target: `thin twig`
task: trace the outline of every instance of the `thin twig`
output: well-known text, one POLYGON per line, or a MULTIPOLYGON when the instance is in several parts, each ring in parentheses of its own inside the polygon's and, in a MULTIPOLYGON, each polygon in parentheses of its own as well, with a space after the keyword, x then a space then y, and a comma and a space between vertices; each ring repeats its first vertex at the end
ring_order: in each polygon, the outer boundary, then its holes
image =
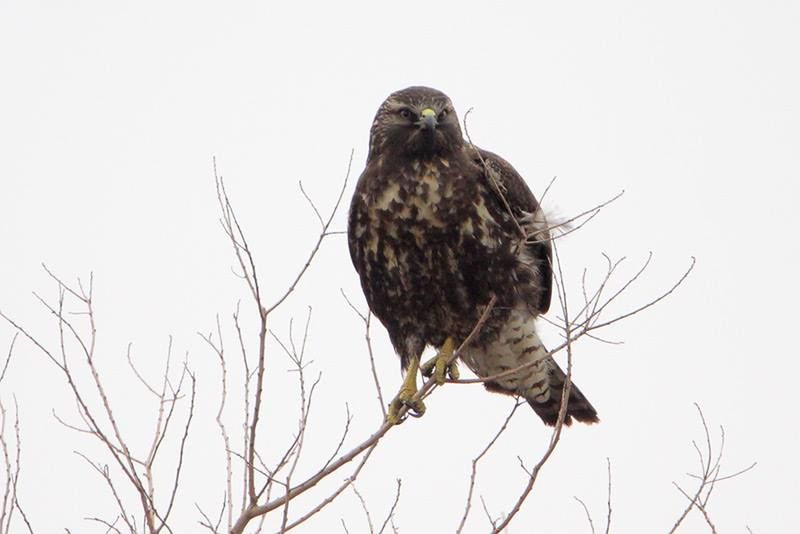
POLYGON ((388 513, 386 518, 380 528, 377 534, 382 534, 389 523, 391 519, 394 515, 396 508, 399 502, 402 483, 400 478, 396 480, 397 485, 395 497, 392 505, 388 513))
POLYGON ((479 462, 494 445, 502 434, 506 429, 509 423, 519 406, 526 403, 523 401, 517 401, 499 429, 487 445, 472 461, 470 480, 465 507, 462 517, 456 531, 457 534, 461 533, 467 520, 470 511, 477 473, 477 465, 479 462))
POLYGON ((485 500, 481 494, 480 499, 484 513, 492 527, 493 531, 497 531, 497 527, 496 520, 492 518, 485 500))
POLYGON ((19 334, 18 330, 14 335, 8 349, 6 358, 1 370, 0 371, 0 384, 5 377, 5 376, 10 363, 13 352, 14 347, 19 334))
MULTIPOLYGON (((22 442, 20 430, 19 408, 16 396, 14 396, 15 417, 14 422, 14 433, 16 446, 15 453, 15 467, 13 475, 13 486, 12 490, 14 498, 14 505, 28 530, 29 534, 33 534, 33 528, 20 502, 18 487, 21 472, 22 442)), ((10 530, 7 529, 8 534, 10 534, 10 530)))
POLYGON ((349 180, 351 172, 354 153, 354 150, 351 150, 346 172, 340 191, 333 207, 327 220, 323 223, 317 209, 305 193, 301 185, 301 190, 306 199, 310 202, 322 225, 322 230, 307 260, 293 281, 283 295, 277 299, 275 303, 266 310, 267 315, 281 305, 286 298, 293 292, 309 267, 317 253, 324 239, 328 234, 328 230, 333 219, 338 210, 349 180))
POLYGON ((387 417, 386 406, 383 398, 382 391, 375 364, 370 332, 372 314, 370 310, 365 314, 359 311, 346 295, 343 290, 340 289, 342 296, 350 307, 361 319, 365 326, 365 339, 368 351, 370 366, 380 408, 384 419, 387 417))
POLYGON ((724 429, 720 426, 720 441, 719 450, 714 459, 712 440, 707 422, 700 406, 695 402, 695 406, 703 428, 705 440, 705 451, 702 451, 695 441, 691 442, 698 455, 698 460, 700 467, 700 474, 689 476, 700 481, 695 493, 691 495, 675 482, 673 482, 674 487, 687 499, 688 503, 670 530, 670 534, 676 532, 692 509, 696 509, 702 516, 712 533, 716 533, 716 528, 708 512, 707 507, 711 494, 718 482, 731 479, 742 475, 756 466, 755 462, 747 467, 731 474, 721 475, 721 462, 724 450, 725 436, 724 429))
POLYGON ((583 509, 590 527, 592 534, 595 534, 595 530, 592 518, 589 510, 585 502, 576 496, 572 497, 581 505, 583 509))
POLYGON ((226 472, 226 484, 225 501, 223 505, 223 510, 227 510, 227 530, 230 531, 233 523, 233 505, 232 482, 233 475, 230 439, 223 417, 224 410, 227 398, 227 368, 225 359, 224 344, 219 316, 217 315, 216 320, 217 330, 218 346, 213 343, 211 335, 205 336, 199 334, 214 351, 217 355, 219 362, 221 373, 220 381, 221 385, 220 398, 220 402, 215 419, 223 441, 225 458, 226 472))
POLYGON ((308 512, 288 525, 284 531, 288 531, 302 523, 319 512, 325 507, 336 499, 351 483, 355 481, 377 445, 377 441, 364 455, 354 471, 333 493, 321 501, 313 508, 308 512))
POLYGON ((612 488, 611 467, 611 463, 610 458, 607 458, 607 471, 608 475, 607 496, 607 518, 606 525, 605 534, 609 534, 611 525, 612 513, 612 488))
MULTIPOLYGON (((591 318, 576 324, 569 321, 564 322, 570 324, 571 335, 560 344, 546 353, 545 357, 554 355, 566 349, 590 332, 608 326, 640 312, 656 304, 672 293, 683 283, 695 266, 695 259, 692 258, 691 264, 678 280, 670 288, 660 295, 633 310, 615 317, 603 323, 593 323, 591 318)), ((468 379, 447 380, 447 383, 462 384, 484 383, 501 379, 518 373, 539 364, 538 359, 491 376, 468 379)), ((596 318, 610 302, 612 297, 599 307, 592 319, 596 318)), ((636 276, 642 273, 640 269, 636 276)))
POLYGON ((367 505, 363 497, 353 482, 350 486, 359 501, 366 518, 369 529, 370 534, 374 534, 374 528, 368 506, 367 505))

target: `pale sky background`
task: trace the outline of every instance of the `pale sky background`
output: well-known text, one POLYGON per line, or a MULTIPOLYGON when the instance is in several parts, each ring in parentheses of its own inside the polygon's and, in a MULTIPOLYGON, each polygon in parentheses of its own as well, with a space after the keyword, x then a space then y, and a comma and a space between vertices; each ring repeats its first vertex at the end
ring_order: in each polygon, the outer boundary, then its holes
MULTIPOLYGON (((246 289, 231 270, 235 260, 218 223, 211 157, 224 176, 258 262, 268 302, 279 296, 303 263, 318 233, 317 223, 297 187, 298 179, 323 210, 332 204, 354 149, 354 168, 334 228, 343 231, 354 183, 366 157, 369 124, 379 104, 393 89, 426 84, 448 93, 460 114, 474 107, 469 124, 472 141, 509 159, 539 195, 553 176, 558 177, 544 204, 556 213, 568 217, 626 190, 626 194, 582 230, 560 242, 568 294, 577 303, 583 267, 597 281, 605 254, 628 257, 621 274, 628 275, 653 251, 652 266, 615 311, 645 302, 673 284, 695 255, 698 266, 682 288, 660 305, 607 331, 621 346, 583 340, 576 348, 574 378, 600 412, 601 425, 568 429, 511 532, 590 532, 576 495, 590 506, 597 529, 604 527, 607 456, 613 465, 613 532, 667 532, 686 504, 671 482, 692 488, 697 456, 690 442, 704 437, 692 403, 700 403, 713 430, 726 428, 725 472, 759 462, 754 470, 717 488, 708 509, 720 532, 790 533, 799 531, 800 467, 797 403, 798 350, 794 336, 800 251, 796 237, 800 166, 800 8, 796 2, 445 2, 357 3, 55 2, 0 2, 0 307, 53 347, 55 324, 30 293, 56 297, 56 286, 39 267, 42 261, 68 281, 94 273, 99 363, 124 430, 136 451, 145 449, 155 420, 155 403, 128 371, 124 356, 129 341, 144 373, 156 379, 171 335, 176 358, 186 353, 199 382, 198 412, 191 433, 184 483, 172 521, 174 532, 200 532, 195 504, 215 515, 224 492, 223 446, 213 420, 217 408, 219 373, 214 356, 196 333, 212 331, 219 313, 231 353, 235 348, 230 316, 240 298, 249 314, 246 289)), ((391 432, 356 483, 379 525, 392 502, 396 477, 404 481, 396 522, 402 533, 452 532, 461 517, 471 459, 484 447, 510 409, 513 400, 487 393, 479 386, 447 386, 428 400, 428 414, 391 432)), ((109 462, 95 442, 56 423, 51 411, 79 423, 62 376, 31 344, 20 339, 0 396, 7 408, 19 403, 23 451, 19 496, 37 532, 104 532, 84 516, 112 519, 117 513, 102 481, 73 450, 109 462)), ((313 306, 308 352, 310 377, 321 373, 301 477, 330 454, 340 436, 347 402, 354 416, 348 445, 356 445, 377 427, 380 418, 359 321, 339 295, 342 288, 362 310, 365 306, 343 235, 330 236, 298 290, 271 320, 280 337, 313 306)), ((479 474, 477 490, 496 517, 507 511, 526 480, 516 456, 531 466, 545 449, 551 432, 527 409, 521 410, 479 474)), ((273 460, 290 440, 296 420, 296 377, 272 342, 262 451, 273 460)), ((366 521, 351 491, 299 531, 322 532, 367 532, 366 521)), ((400 384, 399 365, 381 325, 373 328, 378 371, 387 396, 400 384)), ((290 509, 298 516, 348 475, 342 471, 290 509)), ((485 532, 489 527, 477 501, 467 532, 485 532)), ((241 389, 233 383, 227 420, 236 425, 241 389)), ((3 322, 0 343, 5 353, 14 331, 3 322)), ((682 531, 705 532, 696 512, 682 531)), ((542 325, 549 345, 558 343, 557 331, 542 325)))

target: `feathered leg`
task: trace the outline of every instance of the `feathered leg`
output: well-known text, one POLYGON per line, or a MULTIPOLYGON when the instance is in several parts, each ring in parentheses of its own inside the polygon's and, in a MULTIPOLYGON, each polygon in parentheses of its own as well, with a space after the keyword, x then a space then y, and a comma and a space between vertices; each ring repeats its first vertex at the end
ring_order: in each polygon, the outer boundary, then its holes
MULTIPOLYGON (((515 308, 497 338, 489 344, 470 346, 463 356, 465 362, 479 377, 501 376, 484 384, 488 390, 511 395, 519 395, 524 397, 544 423, 551 426, 556 424, 561 403, 565 374, 549 354, 536 332, 534 315, 530 314, 525 306, 515 308), (509 372, 521 367, 519 371, 509 372)), ((576 385, 572 383, 564 424, 569 426, 573 419, 590 424, 599 421, 596 411, 576 385)))

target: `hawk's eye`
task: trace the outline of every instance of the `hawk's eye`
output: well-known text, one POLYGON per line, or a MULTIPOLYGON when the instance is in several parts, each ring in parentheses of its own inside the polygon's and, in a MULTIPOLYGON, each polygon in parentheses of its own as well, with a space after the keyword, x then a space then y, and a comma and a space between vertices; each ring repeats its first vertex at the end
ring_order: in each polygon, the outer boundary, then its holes
POLYGON ((411 117, 411 111, 407 108, 403 108, 399 111, 399 115, 403 118, 406 119, 410 119, 411 117))
POLYGON ((445 119, 447 117, 448 113, 447 109, 445 109, 441 111, 438 117, 438 120, 441 121, 445 119))

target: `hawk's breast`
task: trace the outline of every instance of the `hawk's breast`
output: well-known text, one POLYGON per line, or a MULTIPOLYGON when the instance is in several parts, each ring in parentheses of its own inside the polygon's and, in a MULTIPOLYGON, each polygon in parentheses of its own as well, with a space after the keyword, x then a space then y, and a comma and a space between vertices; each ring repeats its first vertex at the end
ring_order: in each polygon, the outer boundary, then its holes
MULTIPOLYGON (((485 185, 479 168, 469 161, 435 159, 428 161, 407 161, 405 165, 382 166, 380 160, 372 161, 359 181, 350 220, 351 250, 370 307, 386 326, 395 341, 410 337, 438 347, 447 336, 463 339, 471 331, 492 295, 498 296, 497 321, 512 302, 516 284, 515 273, 518 261, 509 230, 503 221, 504 212, 485 185)), ((494 329, 487 324, 487 332, 494 329)))

